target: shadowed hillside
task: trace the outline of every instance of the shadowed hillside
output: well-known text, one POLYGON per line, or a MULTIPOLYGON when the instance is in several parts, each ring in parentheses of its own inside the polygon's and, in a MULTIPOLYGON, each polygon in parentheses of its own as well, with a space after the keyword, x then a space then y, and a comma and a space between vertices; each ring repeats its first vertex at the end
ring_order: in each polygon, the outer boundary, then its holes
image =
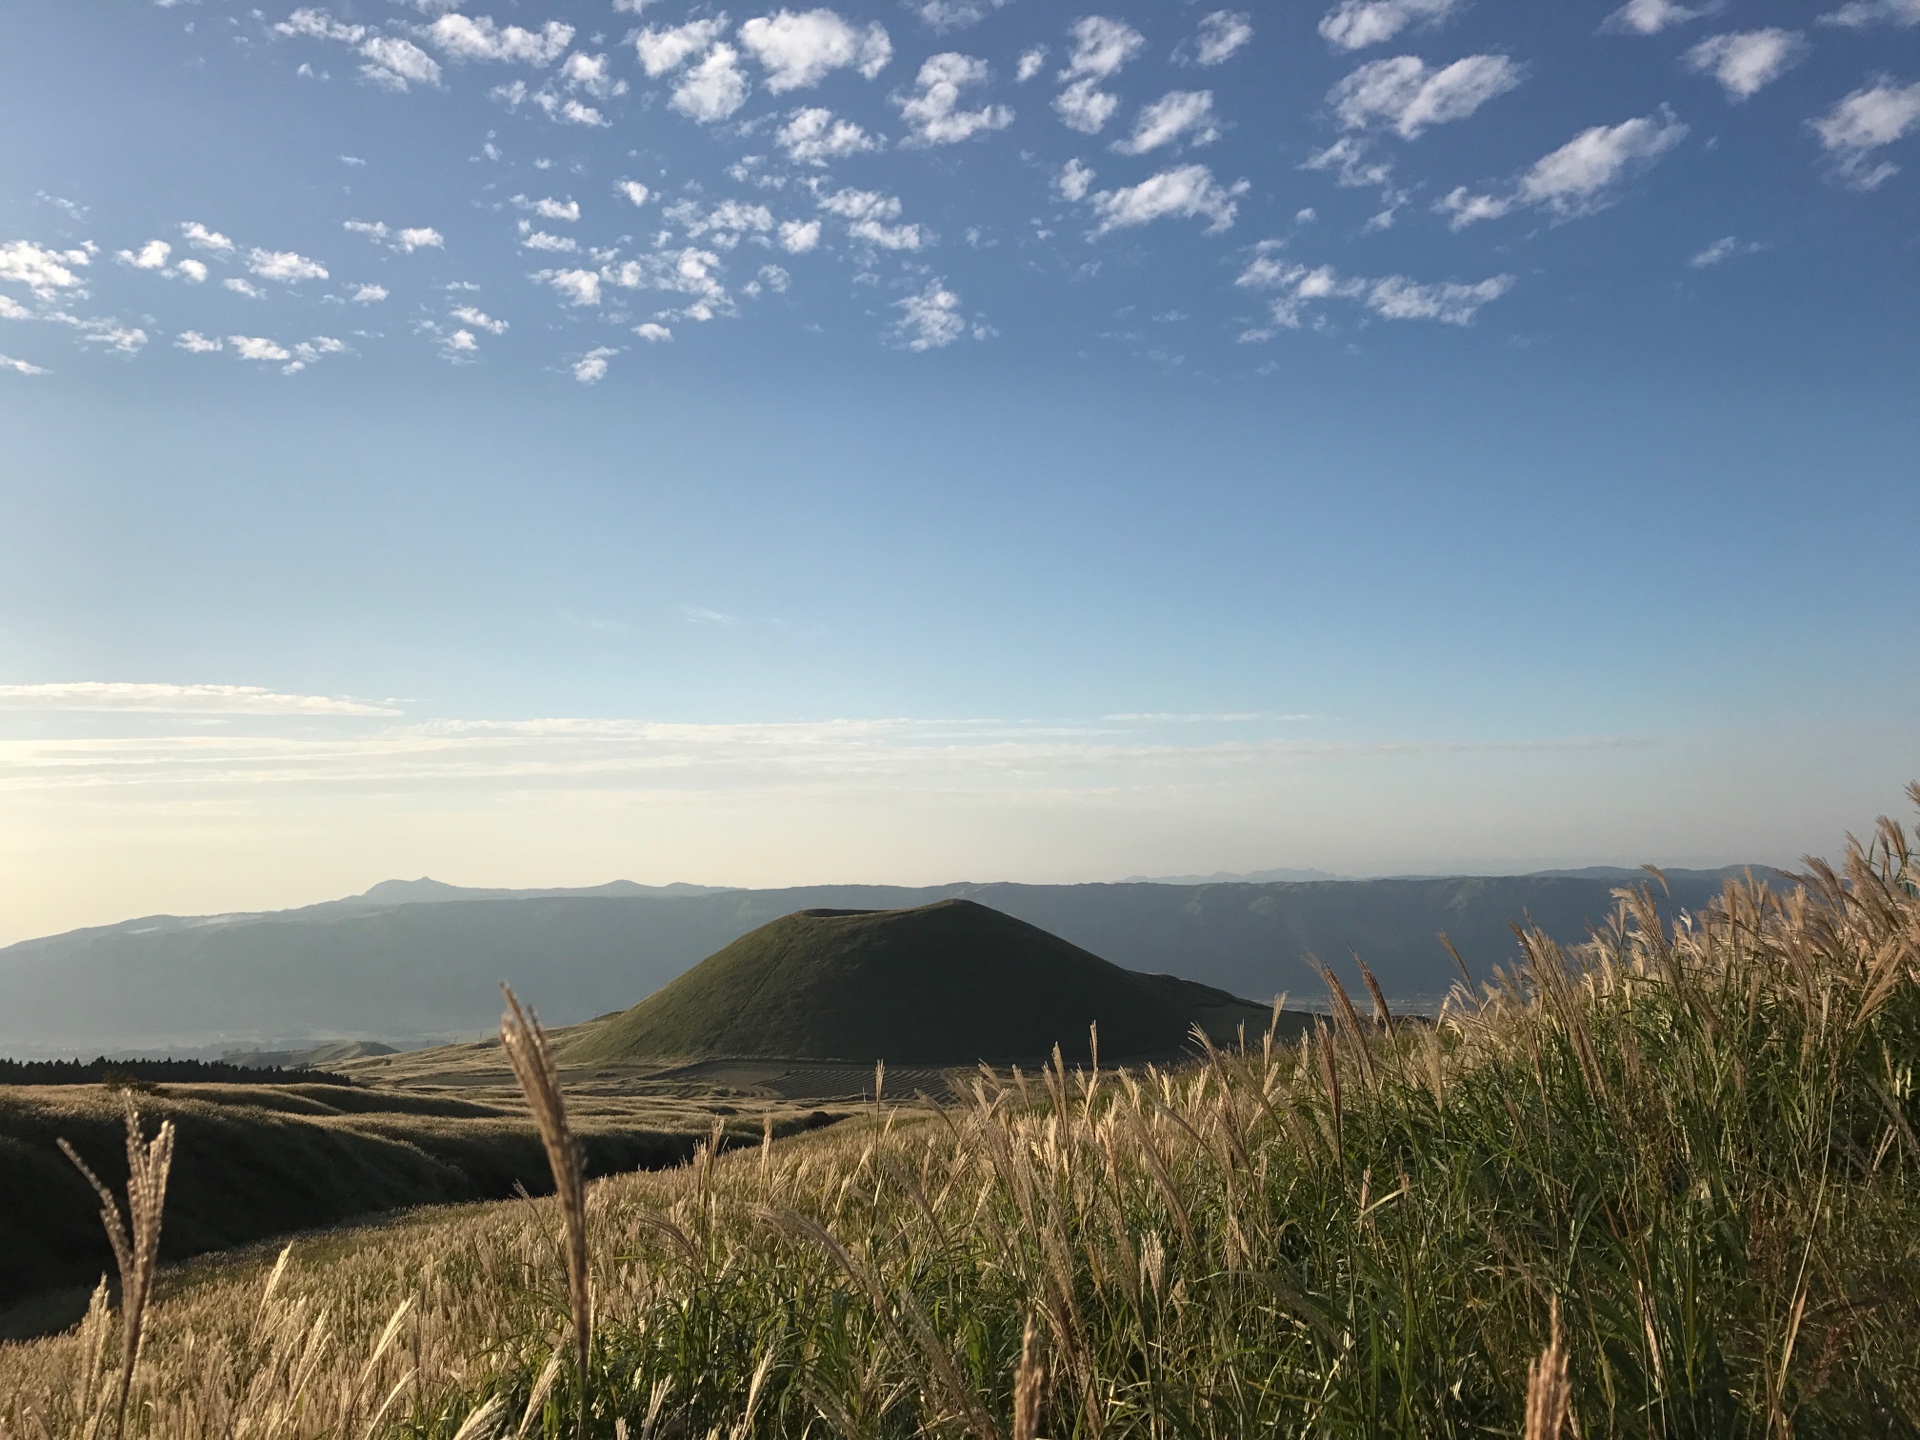
POLYGON ((640 1004, 580 1030, 565 1052, 577 1064, 665 1056, 774 1056, 955 1065, 1045 1057, 1057 1043, 1070 1058, 1087 1057, 1089 1025, 1097 1022, 1103 1055, 1118 1058, 1178 1050, 1195 1022, 1224 1034, 1244 1019, 1257 1034, 1268 1018, 1266 1010, 1217 989, 1167 976, 1129 972, 1034 926, 968 900, 952 899, 902 911, 805 910, 764 925, 723 949, 640 1004))

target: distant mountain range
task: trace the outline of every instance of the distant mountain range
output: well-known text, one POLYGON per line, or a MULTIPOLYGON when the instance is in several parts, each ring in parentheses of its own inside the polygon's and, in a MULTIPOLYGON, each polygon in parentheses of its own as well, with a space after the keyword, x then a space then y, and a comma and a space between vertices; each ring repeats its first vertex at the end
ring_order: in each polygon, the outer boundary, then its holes
MULTIPOLYGON (((19 943, 0 950, 0 1053, 23 1057, 108 1053, 219 1054, 240 1049, 293 1049, 336 1040, 363 1039, 405 1046, 476 1034, 498 1023, 498 981, 508 980, 555 1025, 630 1007, 703 959, 765 922, 803 908, 894 909, 962 896, 1027 921, 1128 969, 1168 973, 1264 1001, 1280 992, 1317 999, 1322 986, 1302 957, 1309 951, 1353 977, 1349 947, 1364 956, 1391 996, 1407 999, 1444 995, 1454 973, 1435 936, 1446 930, 1481 978, 1515 953, 1509 923, 1529 918, 1560 941, 1579 941, 1611 911, 1611 889, 1640 872, 1603 869, 1522 876, 1061 885, 959 884, 931 887, 833 885, 757 890, 619 882, 585 889, 475 890, 424 879, 385 882, 358 896, 288 911, 192 917, 153 916, 19 943)), ((1668 909, 1698 909, 1745 866, 1668 872, 1668 909)))

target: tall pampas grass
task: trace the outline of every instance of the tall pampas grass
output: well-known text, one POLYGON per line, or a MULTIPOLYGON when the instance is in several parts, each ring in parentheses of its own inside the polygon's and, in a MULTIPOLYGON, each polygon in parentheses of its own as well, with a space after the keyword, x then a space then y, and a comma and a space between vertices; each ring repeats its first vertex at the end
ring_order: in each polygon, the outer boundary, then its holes
POLYGON ((579 1387, 578 1433, 584 1440, 587 1424, 592 1321, 586 1222, 584 1156, 571 1130, 550 1045, 539 1021, 525 1010, 510 987, 503 985, 507 1008, 502 1020, 501 1043, 535 1120, 552 1171, 565 1224, 567 1273, 579 1387))
POLYGON ((112 1192, 63 1137, 57 1143, 94 1189, 101 1202, 100 1215, 114 1254, 121 1281, 122 1361, 115 1394, 113 1432, 116 1440, 123 1434, 128 1397, 139 1357, 147 1307, 151 1294, 175 1136, 172 1122, 163 1122, 151 1143, 144 1138, 138 1111, 128 1098, 125 1107, 126 1143, 128 1163, 127 1212, 125 1219, 112 1192))

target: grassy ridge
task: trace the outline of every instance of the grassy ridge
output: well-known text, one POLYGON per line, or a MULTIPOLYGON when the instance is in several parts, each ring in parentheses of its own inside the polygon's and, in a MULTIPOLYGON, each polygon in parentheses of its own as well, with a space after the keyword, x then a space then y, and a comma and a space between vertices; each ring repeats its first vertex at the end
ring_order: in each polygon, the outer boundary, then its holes
MULTIPOLYGON (((1056 1071, 981 1088, 959 1111, 902 1110, 755 1154, 701 1154, 682 1171, 601 1181, 589 1197, 597 1302, 589 1433, 633 1435, 1013 1436, 1014 1373, 1029 1326, 1040 1365, 1039 1436, 1520 1435, 1530 1372, 1560 1314, 1579 1436, 1914 1435, 1920 1418, 1920 874, 1892 826, 1875 847, 1793 897, 1740 888, 1689 927, 1662 932, 1649 902, 1623 908, 1614 929, 1576 957, 1533 934, 1515 973, 1426 1027, 1389 1030, 1339 1006, 1335 1028, 1308 1041, 1219 1055, 1183 1073, 1056 1071)), ((131 1430, 187 1440, 298 1412, 284 1434, 570 1435, 574 1403, 555 1222, 545 1202, 436 1219, 278 1274, 262 1302, 259 1274, 205 1286, 155 1314, 131 1430)), ((91 1351, 112 1329, 103 1311, 80 1336, 0 1353, 0 1421, 23 1430, 29 1403, 64 1437, 87 1423, 91 1351)))
POLYGON ((1196 1020, 1228 1032, 1236 1022, 1264 1023, 1264 1009, 1195 982, 1125 970, 1041 929, 966 899, 951 899, 902 911, 801 911, 757 928, 624 1013, 583 1026, 567 1040, 564 1053, 575 1064, 675 1055, 773 1056, 958 1065, 1042 1057, 1061 1044, 1071 1058, 1088 1059, 1089 1025, 1097 1022, 1104 1053, 1115 1058, 1179 1050, 1196 1020))
MULTIPOLYGON (((261 1087, 211 1085, 179 1087, 137 1099, 148 1121, 174 1120, 179 1138, 161 1245, 162 1258, 175 1260, 400 1207, 511 1196, 519 1185, 536 1194, 552 1190, 551 1174, 534 1128, 522 1108, 453 1098, 318 1085, 261 1087)), ((55 1143, 64 1136, 102 1177, 119 1186, 126 1172, 120 1096, 97 1086, 0 1089, 0 1235, 0 1305, 63 1286, 90 1284, 113 1265, 91 1192, 55 1143)), ((692 1154, 698 1134, 647 1125, 647 1111, 638 1106, 632 1115, 591 1119, 580 1132, 592 1175, 684 1163, 692 1154)))

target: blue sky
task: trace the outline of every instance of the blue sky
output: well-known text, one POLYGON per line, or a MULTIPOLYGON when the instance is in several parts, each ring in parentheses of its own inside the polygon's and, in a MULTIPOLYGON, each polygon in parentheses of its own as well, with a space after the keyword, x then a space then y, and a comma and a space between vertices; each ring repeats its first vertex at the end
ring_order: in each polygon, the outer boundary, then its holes
POLYGON ((23 4, 0 63, 0 745, 0 940, 134 913, 297 904, 402 873, 489 884, 1103 878, 1294 864, 1357 873, 1620 861, 1788 860, 1893 806, 1915 766, 1916 240, 1920 238, 1920 8, 1911 0, 1537 5, 1388 0, 1234 8, 973 1, 801 10, 652 3, 23 4))

